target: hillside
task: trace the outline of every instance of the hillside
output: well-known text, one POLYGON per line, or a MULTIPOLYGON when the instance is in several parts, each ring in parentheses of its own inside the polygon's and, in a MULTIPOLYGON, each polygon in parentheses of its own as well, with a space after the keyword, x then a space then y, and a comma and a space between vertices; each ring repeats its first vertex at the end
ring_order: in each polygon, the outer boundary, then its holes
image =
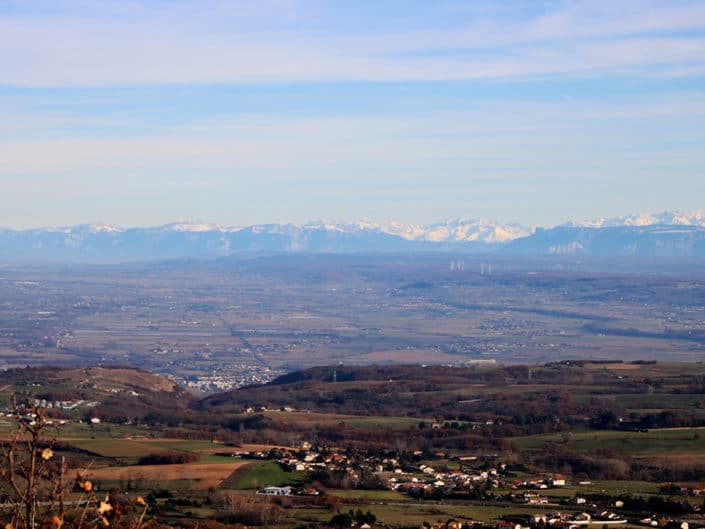
POLYGON ((193 397, 181 387, 164 377, 131 367, 95 367, 79 368, 30 367, 10 370, 0 373, 0 398, 5 407, 10 407, 13 394, 19 403, 27 399, 39 401, 56 415, 67 414, 74 416, 92 416, 115 422, 125 422, 149 418, 165 421, 171 416, 177 416, 183 413, 193 397))
POLYGON ((609 417, 613 428, 617 417, 622 417, 624 425, 631 424, 635 427, 694 425, 705 425, 705 412, 701 408, 705 398, 705 365, 699 364, 572 362, 561 362, 537 366, 481 366, 464 368, 440 366, 331 367, 311 369, 285 375, 265 385, 249 387, 208 397, 195 404, 197 409, 219 415, 242 412, 247 409, 282 409, 286 407, 313 412, 365 416, 372 413, 376 415, 484 423, 492 420, 497 434, 510 435, 560 430, 566 425, 597 424, 609 417))

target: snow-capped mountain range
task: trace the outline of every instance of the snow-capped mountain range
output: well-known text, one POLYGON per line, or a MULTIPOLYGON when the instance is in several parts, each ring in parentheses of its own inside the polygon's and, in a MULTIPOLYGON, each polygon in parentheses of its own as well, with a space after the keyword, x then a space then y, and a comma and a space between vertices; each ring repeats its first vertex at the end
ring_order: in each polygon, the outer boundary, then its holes
POLYGON ((593 228, 614 227, 639 226, 665 225, 672 226, 696 226, 705 227, 705 213, 701 211, 697 211, 689 213, 676 211, 672 212, 664 212, 656 214, 632 214, 620 217, 604 218, 577 222, 571 221, 563 225, 569 227, 589 227, 593 228))
POLYGON ((304 224, 266 224, 233 227, 204 223, 183 222, 144 228, 122 228, 105 224, 87 224, 62 228, 45 228, 25 230, 0 229, 0 262, 39 261, 111 262, 192 257, 219 257, 245 252, 397 252, 420 251, 489 252, 549 254, 670 255, 705 255, 705 214, 698 211, 693 213, 665 212, 658 214, 641 214, 578 222, 572 221, 553 228, 544 229, 478 219, 462 218, 426 225, 405 224, 393 221, 383 222, 362 221, 353 223, 311 222, 304 224))
MULTIPOLYGON (((186 222, 172 223, 157 227, 135 228, 123 228, 102 223, 88 224, 66 227, 52 227, 24 230, 25 233, 61 233, 69 235, 84 235, 102 233, 118 234, 137 230, 156 233, 178 232, 183 233, 233 233, 249 230, 253 233, 266 234, 290 234, 298 232, 321 231, 352 234, 362 232, 374 232, 397 236, 409 241, 448 242, 478 242, 492 244, 506 242, 532 234, 533 229, 515 223, 507 224, 497 223, 482 219, 466 219, 462 218, 428 225, 405 224, 393 221, 378 223, 367 221, 361 221, 353 223, 338 223, 322 221, 314 221, 304 224, 266 224, 246 226, 225 226, 209 223, 190 223, 186 222)), ((0 230, 5 232, 14 230, 0 230)))

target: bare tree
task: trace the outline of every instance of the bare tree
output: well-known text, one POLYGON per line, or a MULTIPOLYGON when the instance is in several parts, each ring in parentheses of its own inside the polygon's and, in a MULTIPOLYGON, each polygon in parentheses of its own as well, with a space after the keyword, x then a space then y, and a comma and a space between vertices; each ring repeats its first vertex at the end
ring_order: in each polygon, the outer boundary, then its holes
POLYGON ((6 529, 35 529, 39 527, 50 527, 54 529, 87 529, 112 526, 133 529, 140 529, 144 524, 148 506, 144 498, 138 497, 128 509, 114 505, 115 501, 109 496, 99 499, 91 481, 86 478, 88 467, 73 471, 69 471, 64 457, 56 458, 52 448, 53 442, 46 437, 49 423, 44 414, 44 410, 30 401, 21 407, 13 399, 13 416, 15 423, 6 440, 2 441, 2 451, 0 457, 0 516, 6 529), (76 472, 70 477, 69 472, 76 472))

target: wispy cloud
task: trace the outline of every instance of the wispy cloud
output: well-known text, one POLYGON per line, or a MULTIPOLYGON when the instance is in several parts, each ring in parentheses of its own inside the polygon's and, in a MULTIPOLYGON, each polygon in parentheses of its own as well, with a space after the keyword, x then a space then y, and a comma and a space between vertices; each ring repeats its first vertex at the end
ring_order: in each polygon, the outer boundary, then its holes
POLYGON ((372 12, 368 7, 344 11, 352 20, 336 20, 333 5, 281 1, 251 6, 218 2, 147 4, 133 2, 76 4, 73 9, 5 9, 0 18, 0 84, 20 86, 67 86, 214 83, 271 83, 331 81, 407 81, 506 78, 543 75, 636 73, 641 74, 698 73, 705 62, 705 6, 701 3, 606 2, 602 1, 559 3, 541 11, 533 10, 519 18, 511 13, 512 3, 505 11, 477 10, 465 13, 454 3, 433 5, 437 11, 448 10, 448 17, 437 14, 424 26, 427 8, 404 2, 404 17, 395 23, 399 10, 381 7, 372 12), (446 21, 457 13, 459 17, 450 24, 446 21))
MULTIPOLYGON (((693 156, 701 150, 691 143, 705 140, 703 132, 693 135, 705 116, 705 95, 694 93, 683 93, 642 101, 609 103, 562 101, 535 103, 516 101, 485 102, 466 105, 454 112, 383 117, 362 116, 306 117, 251 115, 222 116, 169 127, 149 136, 117 135, 107 138, 89 138, 83 133, 57 138, 36 138, 0 142, 0 176, 9 179, 4 189, 25 187, 33 181, 62 185, 64 179, 112 178, 117 174, 191 173, 190 178, 203 183, 209 173, 227 181, 266 172, 270 182, 338 178, 342 180, 373 180, 383 173, 389 178, 406 178, 411 174, 431 176, 443 172, 478 176, 522 173, 549 176, 564 171, 581 174, 581 158, 588 149, 602 153, 603 165, 614 164, 613 173, 641 159, 653 161, 672 152, 675 141, 693 156), (683 132, 675 137, 671 131, 675 123, 683 132)), ((72 118, 60 112, 45 117, 41 126, 61 131, 72 118)), ((20 113, 5 120, 0 117, 0 131, 11 128, 13 121, 26 121, 20 113)), ((33 122, 37 115, 29 111, 27 122, 33 122)))

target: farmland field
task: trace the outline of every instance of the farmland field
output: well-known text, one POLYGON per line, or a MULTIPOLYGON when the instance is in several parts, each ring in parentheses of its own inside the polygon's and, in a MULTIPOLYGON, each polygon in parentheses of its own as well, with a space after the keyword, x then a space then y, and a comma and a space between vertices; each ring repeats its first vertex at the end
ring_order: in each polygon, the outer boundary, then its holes
POLYGON ((166 465, 149 465, 118 467, 96 468, 88 469, 87 478, 98 482, 103 481, 114 481, 142 480, 148 482, 165 482, 187 480, 193 481, 193 490, 199 490, 217 486, 231 474, 239 468, 247 464, 241 460, 233 462, 214 464, 199 464, 201 463, 166 465))
POLYGON ((158 445, 123 439, 104 439, 96 440, 89 439, 85 440, 72 440, 69 444, 103 457, 126 458, 132 457, 136 458, 158 452, 162 452, 167 451, 158 445))
POLYGON ((232 483, 233 488, 241 490, 250 489, 255 489, 268 486, 278 486, 293 485, 302 482, 302 475, 295 472, 285 472, 277 463, 270 461, 263 461, 261 462, 251 463, 242 466, 241 471, 236 474, 232 483))
POLYGON ((660 429, 643 432, 619 431, 592 431, 574 432, 567 438, 561 434, 550 434, 511 438, 512 442, 524 449, 531 450, 539 450, 547 443, 566 444, 571 450, 582 451, 594 450, 600 448, 610 448, 618 452, 634 455, 675 454, 705 454, 705 427, 691 428, 660 429))

